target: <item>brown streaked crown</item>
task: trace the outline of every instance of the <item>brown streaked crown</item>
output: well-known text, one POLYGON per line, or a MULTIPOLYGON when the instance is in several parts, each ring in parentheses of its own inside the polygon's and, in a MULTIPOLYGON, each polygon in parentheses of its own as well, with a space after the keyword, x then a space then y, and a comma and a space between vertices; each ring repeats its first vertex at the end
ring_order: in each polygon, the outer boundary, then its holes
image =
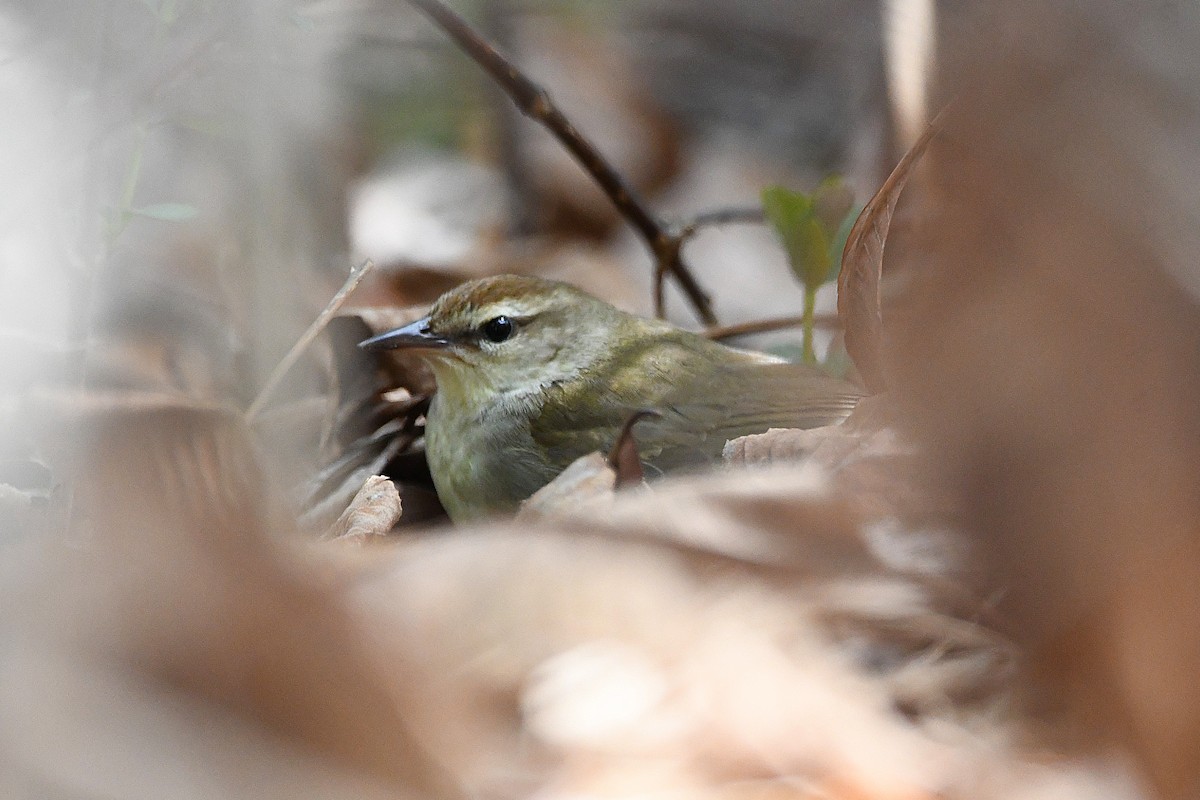
POLYGON ((436 332, 449 333, 463 326, 478 322, 481 315, 505 306, 512 306, 505 312, 512 313, 517 309, 525 309, 532 314, 554 303, 554 298, 568 294, 596 301, 589 295, 565 283, 529 276, 501 275, 474 280, 463 284, 440 297, 431 309, 429 326, 436 332))

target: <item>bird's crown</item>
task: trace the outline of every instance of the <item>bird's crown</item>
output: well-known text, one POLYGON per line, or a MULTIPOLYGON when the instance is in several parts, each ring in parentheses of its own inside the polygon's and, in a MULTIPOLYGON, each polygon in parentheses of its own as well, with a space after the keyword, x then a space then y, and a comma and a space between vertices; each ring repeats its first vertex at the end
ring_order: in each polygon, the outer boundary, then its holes
POLYGON ((569 313, 582 305, 591 308, 607 306, 602 302, 567 284, 529 276, 502 275, 472 281, 461 285, 440 297, 431 309, 429 327, 431 331, 442 336, 471 338, 475 334, 485 334, 484 326, 497 319, 506 319, 518 326, 544 314, 569 313))

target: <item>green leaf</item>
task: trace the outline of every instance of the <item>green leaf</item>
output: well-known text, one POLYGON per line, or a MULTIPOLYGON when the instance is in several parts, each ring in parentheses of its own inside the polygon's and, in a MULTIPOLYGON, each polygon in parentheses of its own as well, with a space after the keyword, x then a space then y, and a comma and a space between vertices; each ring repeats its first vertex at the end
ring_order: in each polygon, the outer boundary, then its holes
POLYGON ((840 175, 830 175, 821 182, 813 194, 813 208, 827 235, 832 239, 847 217, 854 204, 853 192, 845 184, 840 175))
POLYGON ((842 221, 831 242, 830 249, 830 256, 832 263, 832 270, 828 279, 832 281, 837 279, 841 269, 842 257, 851 231, 858 217, 862 211, 862 206, 852 205, 842 221))
POLYGON ((840 176, 832 175, 824 179, 814 192, 813 199, 814 210, 828 239, 829 245, 828 249, 830 264, 830 269, 826 275, 826 280, 834 280, 840 271, 841 259, 847 238, 857 216, 853 193, 840 176))
POLYGON ((804 194, 795 192, 781 186, 773 186, 762 190, 761 201, 765 215, 774 228, 782 243, 790 264, 797 275, 801 274, 804 255, 804 247, 801 234, 801 228, 812 213, 811 199, 804 194))
POLYGON ((829 239, 816 216, 810 216, 801 223, 798 236, 801 255, 798 268, 794 263, 793 269, 806 287, 814 291, 828 279, 832 263, 829 251, 829 239))
POLYGON ((819 287, 836 275, 841 263, 841 254, 856 218, 853 195, 840 176, 832 175, 822 181, 811 196, 779 186, 765 187, 761 196, 764 213, 780 238, 792 270, 804 287, 802 359, 808 363, 817 363, 814 345, 816 293, 819 287))
POLYGON ((782 186, 776 185, 764 188, 761 194, 761 200, 766 217, 783 236, 793 227, 795 222, 810 212, 811 208, 811 199, 805 194, 793 191, 782 186))
POLYGON ((194 218, 199 214, 199 210, 194 206, 182 203, 172 203, 168 202, 150 205, 132 209, 131 212, 135 215, 162 221, 181 222, 194 218))
POLYGON ((815 289, 827 280, 833 262, 830 253, 830 232, 826 231, 816 212, 813 197, 777 186, 764 189, 762 196, 764 212, 780 238, 788 258, 791 269, 806 287, 815 289))

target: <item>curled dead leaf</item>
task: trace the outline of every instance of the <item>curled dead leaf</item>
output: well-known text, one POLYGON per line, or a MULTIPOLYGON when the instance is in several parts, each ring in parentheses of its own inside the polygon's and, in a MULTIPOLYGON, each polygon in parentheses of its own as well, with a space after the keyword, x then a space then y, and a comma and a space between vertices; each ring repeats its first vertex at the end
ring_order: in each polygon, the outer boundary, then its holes
POLYGON ((595 452, 579 458, 547 485, 541 488, 523 503, 518 519, 528 519, 555 515, 590 507, 609 501, 617 484, 617 472, 602 454, 595 452))
POLYGON ((392 481, 384 476, 373 475, 366 481, 345 510, 330 529, 327 538, 360 542, 369 537, 386 536, 402 516, 402 504, 400 495, 392 481))
POLYGON ((642 484, 645 477, 642 463, 639 455, 637 443, 633 433, 634 427, 638 421, 651 417, 660 417, 660 413, 647 409, 634 412, 626 419, 607 458, 608 463, 615 471, 616 486, 620 488, 642 484))
POLYGON ((886 388, 881 352, 882 328, 881 298, 880 289, 884 249, 897 201, 910 175, 939 129, 940 114, 903 157, 878 191, 866 205, 851 229, 843 252, 841 268, 838 278, 838 314, 842 324, 846 348, 868 389, 877 393, 886 388))
POLYGON ((764 467, 791 463, 807 465, 826 476, 831 493, 846 503, 863 519, 891 524, 898 519, 913 527, 940 527, 947 514, 951 514, 952 501, 943 494, 934 491, 919 480, 916 468, 917 454, 912 443, 896 432, 891 396, 885 394, 864 398, 843 423, 813 429, 771 429, 764 433, 737 438, 727 443, 723 455, 725 462, 733 466, 764 467))

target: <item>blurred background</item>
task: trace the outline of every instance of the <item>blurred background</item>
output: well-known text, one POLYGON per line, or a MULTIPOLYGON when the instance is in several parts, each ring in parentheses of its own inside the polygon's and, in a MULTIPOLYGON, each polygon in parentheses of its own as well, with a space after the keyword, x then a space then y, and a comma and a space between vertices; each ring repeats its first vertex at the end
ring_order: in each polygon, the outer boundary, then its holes
MULTIPOLYGON (((512 271, 572 281, 628 310, 652 313, 651 257, 577 165, 429 21, 406 3, 371 0, 9 0, 0 18, 0 422, 0 793, 10 797, 666 795, 840 797, 1195 797, 1200 777, 1200 537, 1198 244, 1200 13, 1189 4, 799 0, 483 0, 452 5, 541 84, 660 215, 679 222, 711 210, 756 208, 771 184, 808 192, 838 173, 863 206, 938 109, 943 127, 895 214, 882 287, 888 393, 843 431, 745 459, 775 464, 617 498, 601 512, 460 531, 413 531, 439 514, 417 461, 422 380, 410 367, 362 361, 352 344, 370 328, 407 318, 462 279, 512 271), (407 533, 367 547, 320 541, 367 476, 386 467, 398 483, 407 533), (376 265, 336 319, 288 370, 271 374, 359 263, 376 265)), ((705 228, 685 254, 723 325, 800 314, 804 294, 771 227, 755 222, 705 228)), ((735 342, 795 355, 800 333, 785 330, 735 342)), ((701 323, 671 285, 666 316, 689 328, 701 323)), ((822 328, 819 357, 847 368, 834 328, 822 328)), ((818 291, 818 311, 835 310, 834 283, 818 291)))

